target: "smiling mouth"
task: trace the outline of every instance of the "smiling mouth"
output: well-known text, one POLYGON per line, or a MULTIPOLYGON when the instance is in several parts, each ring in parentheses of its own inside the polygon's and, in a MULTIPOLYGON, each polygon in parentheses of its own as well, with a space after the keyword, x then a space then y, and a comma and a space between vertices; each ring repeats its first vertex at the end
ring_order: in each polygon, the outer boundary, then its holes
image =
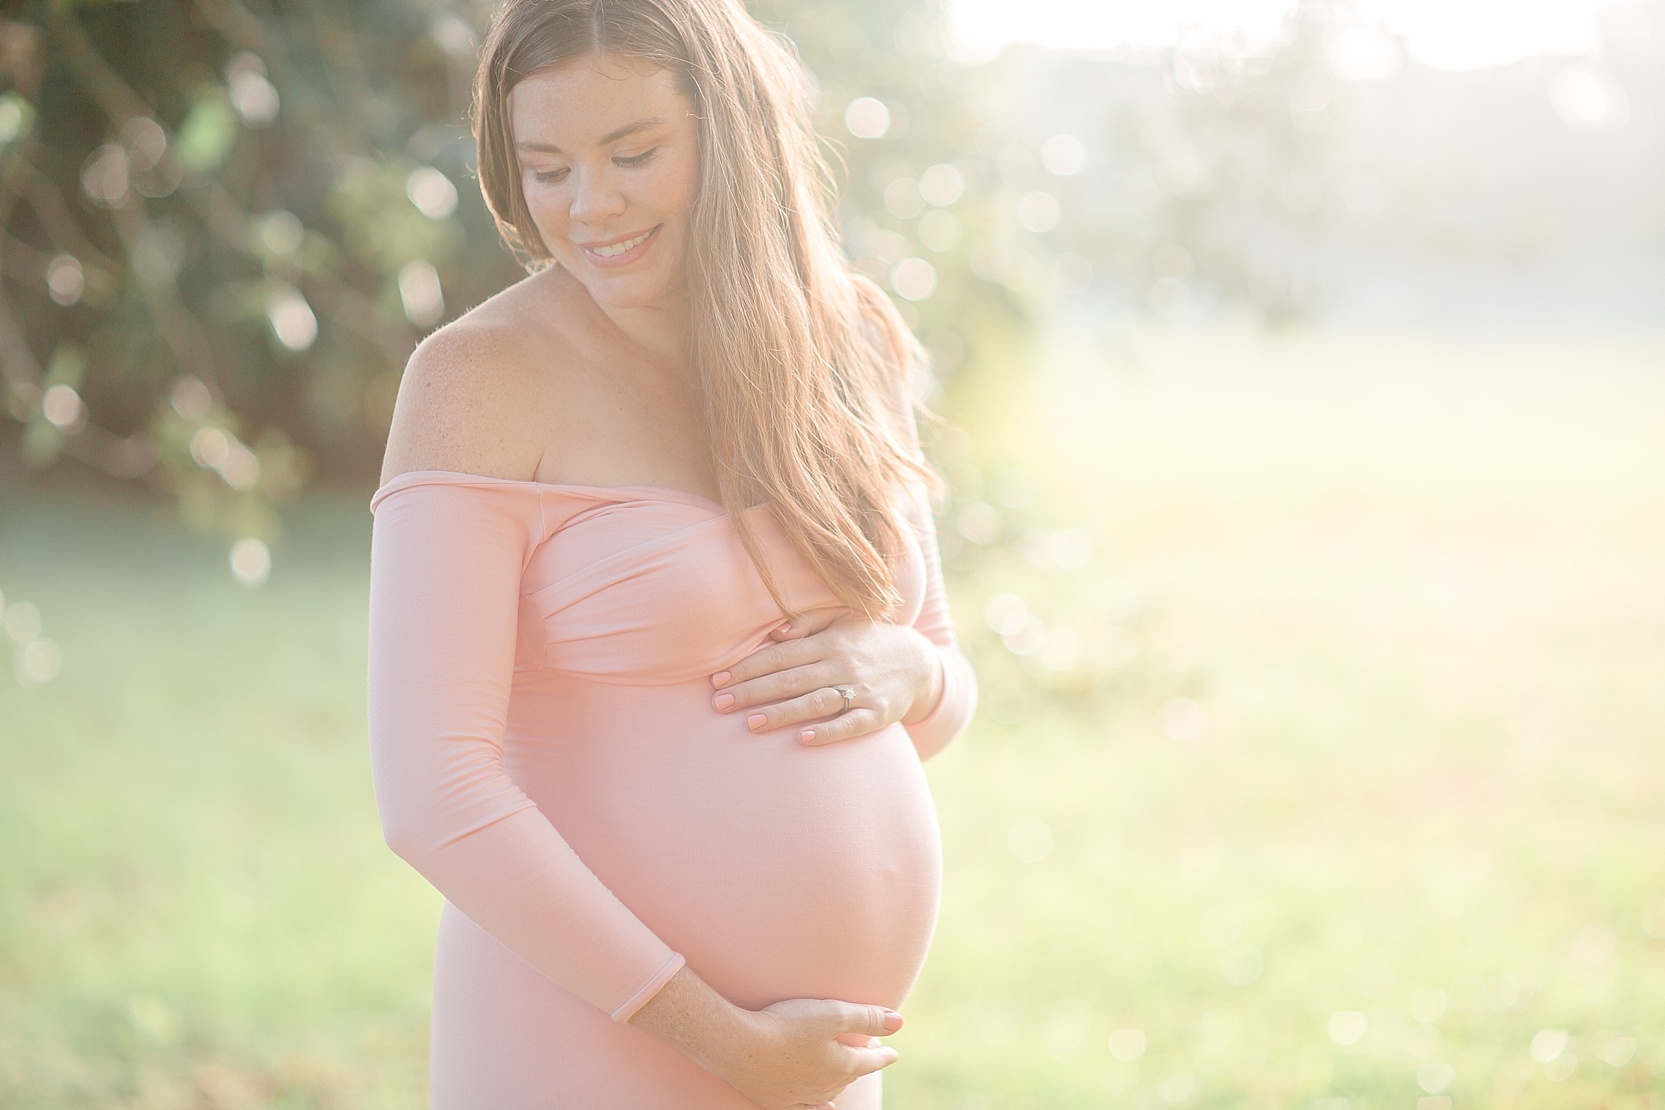
POLYGON ((604 246, 594 247, 586 246, 581 248, 587 253, 599 258, 613 258, 625 254, 646 242, 658 228, 654 228, 633 238, 604 246))

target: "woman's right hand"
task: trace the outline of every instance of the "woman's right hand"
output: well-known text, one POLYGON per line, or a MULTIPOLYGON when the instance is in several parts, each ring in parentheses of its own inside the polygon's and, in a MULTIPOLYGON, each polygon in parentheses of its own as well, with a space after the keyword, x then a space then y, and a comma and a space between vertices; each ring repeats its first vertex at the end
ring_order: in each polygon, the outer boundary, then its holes
POLYGON ((903 1018, 882 1006, 823 999, 792 998, 752 1012, 728 1002, 685 965, 628 1020, 632 1025, 680 1049, 702 1067, 723 1079, 765 1110, 833 1110, 831 1101, 854 1080, 894 1063, 897 1052, 872 1040, 900 1030, 903 1018))
POLYGON ((831 1108, 833 1099, 854 1080, 896 1062, 897 1051, 871 1040, 900 1030, 902 1017, 880 1006, 819 999, 800 998, 781 1001, 758 1011, 742 1011, 742 1025, 749 1033, 736 1039, 727 1053, 719 1051, 711 1069, 765 1110, 798 1110, 802 1108, 831 1108))

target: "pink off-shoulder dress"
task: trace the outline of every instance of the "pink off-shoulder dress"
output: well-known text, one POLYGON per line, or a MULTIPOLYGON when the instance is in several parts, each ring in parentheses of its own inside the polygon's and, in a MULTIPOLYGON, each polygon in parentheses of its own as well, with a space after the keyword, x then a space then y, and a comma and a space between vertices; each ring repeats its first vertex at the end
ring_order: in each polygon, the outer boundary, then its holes
MULTIPOLYGON (((397 475, 373 495, 368 712, 376 800, 388 844, 445 895, 437 943, 431 1040, 431 1091, 434 1110, 755 1110, 755 1104, 687 1057, 627 1022, 685 962, 730 1001, 753 1010, 784 999, 810 996, 899 1007, 922 967, 936 918, 940 876, 939 833, 921 762, 962 734, 977 704, 976 677, 953 636, 928 501, 916 486, 909 548, 897 576, 906 605, 896 619, 920 630, 943 656, 943 696, 925 719, 819 748, 800 745, 797 725, 753 734, 740 713, 717 713, 710 678, 765 644, 782 618, 721 505, 698 495, 657 486, 595 487, 420 470, 397 475)), ((763 506, 751 508, 784 595, 799 609, 838 604, 763 506)), ((856 1081, 837 1099, 839 1110, 879 1108, 880 1073, 856 1081)))

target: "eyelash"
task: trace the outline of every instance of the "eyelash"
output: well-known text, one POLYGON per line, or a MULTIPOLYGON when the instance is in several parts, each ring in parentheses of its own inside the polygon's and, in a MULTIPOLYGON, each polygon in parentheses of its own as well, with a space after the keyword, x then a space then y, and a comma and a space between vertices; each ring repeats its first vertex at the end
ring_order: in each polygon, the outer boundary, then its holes
MULTIPOLYGON (((651 148, 641 154, 628 158, 621 158, 615 159, 615 163, 624 168, 635 168, 645 164, 657 153, 657 148, 651 148)), ((533 171, 533 176, 536 181, 542 184, 552 184, 557 183, 565 177, 568 170, 564 169, 553 171, 533 171)))

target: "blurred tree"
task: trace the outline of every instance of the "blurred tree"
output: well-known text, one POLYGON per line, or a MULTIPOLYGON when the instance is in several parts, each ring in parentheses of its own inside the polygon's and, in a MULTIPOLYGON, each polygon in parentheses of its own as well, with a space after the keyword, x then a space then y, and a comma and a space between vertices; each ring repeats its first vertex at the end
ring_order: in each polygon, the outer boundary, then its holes
POLYGON ((1037 47, 1016 47, 984 65, 979 80, 965 82, 985 123, 981 142, 998 164, 1010 241, 1026 231, 1052 246, 1050 268, 995 256, 981 270, 1044 298, 1087 287, 1106 310, 1126 307, 1163 317, 1239 305, 1273 324, 1309 316, 1318 308, 1320 289, 1307 271, 1311 248, 1335 232, 1338 158, 1354 113, 1349 91, 1328 62, 1325 48, 1344 20, 1333 4, 1308 2, 1293 6, 1278 40, 1258 45, 1207 29, 1187 32, 1170 48, 1100 57, 1037 47))
MULTIPOLYGON (((466 127, 468 87, 489 7, 485 0, 371 0, 343 6, 308 0, 197 0, 193 3, 33 0, 0 21, 0 395, 25 464, 40 469, 64 454, 177 497, 186 520, 230 538, 270 539, 280 528, 274 508, 316 473, 361 482, 374 474, 402 367, 420 335, 519 277, 472 182, 474 147, 466 127)), ((858 264, 893 290, 947 372, 1022 324, 1021 302, 1006 287, 977 279, 966 263, 986 171, 967 155, 977 124, 944 76, 935 0, 828 5, 763 0, 756 14, 797 39, 820 84, 821 125, 844 143, 848 175, 844 216, 858 264)))
POLYGON ((316 464, 343 474, 366 474, 378 456, 400 368, 421 332, 515 276, 475 190, 463 186, 473 149, 462 120, 475 50, 469 23, 444 7, 388 0, 342 5, 298 3, 251 9, 238 0, 198 0, 194 3, 31 3, 0 24, 0 297, 0 361, 6 412, 26 426, 19 441, 26 464, 43 467, 62 453, 176 494, 187 520, 231 537, 270 538, 279 528, 272 506, 293 494, 316 464))
POLYGON ((935 373, 947 383, 964 368, 1001 366, 1032 323, 1029 300, 1022 291, 978 271, 972 259, 1002 232, 993 207, 1001 199, 995 164, 980 151, 976 137, 983 122, 961 87, 968 71, 948 58, 943 0, 849 0, 836 4, 804 0, 755 0, 750 7, 759 20, 789 35, 817 85, 817 127, 838 170, 842 221, 855 265, 895 294, 904 316, 930 349, 935 373))

